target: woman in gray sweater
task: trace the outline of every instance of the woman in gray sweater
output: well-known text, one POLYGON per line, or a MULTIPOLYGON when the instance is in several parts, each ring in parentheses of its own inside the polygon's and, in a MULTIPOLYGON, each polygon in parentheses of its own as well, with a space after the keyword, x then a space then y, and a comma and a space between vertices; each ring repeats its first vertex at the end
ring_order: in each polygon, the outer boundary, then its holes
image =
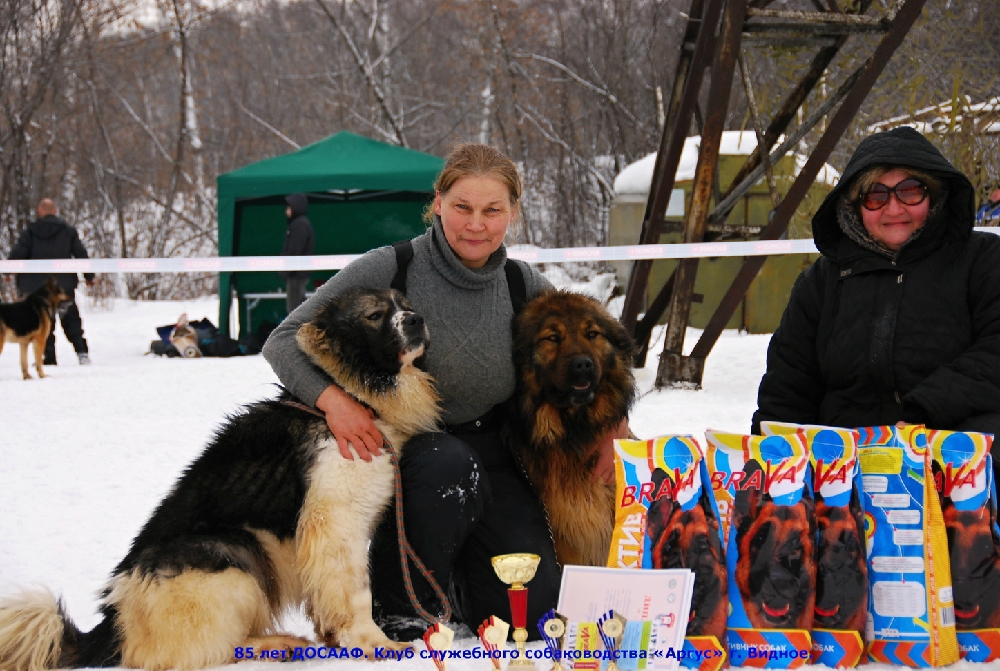
MULTIPOLYGON (((436 182, 430 230, 412 240, 413 257, 405 268, 407 295, 414 309, 425 318, 433 342, 426 355, 426 370, 435 377, 448 432, 417 436, 408 443, 401 461, 406 533, 412 546, 450 598, 456 615, 474 631, 490 615, 504 616, 509 610, 505 585, 495 576, 489 559, 498 554, 529 551, 542 558, 529 592, 528 622, 534 622, 556 604, 560 575, 543 507, 499 438, 499 405, 512 395, 515 385, 510 323, 514 313, 505 268, 507 257, 503 241, 509 227, 518 215, 522 186, 516 165, 500 152, 486 145, 464 144, 453 150, 436 182)), ((372 250, 336 274, 274 331, 262 352, 285 387, 300 400, 323 411, 345 459, 378 457, 382 440, 368 410, 339 388, 299 350, 295 339, 298 328, 311 319, 325 302, 353 288, 388 288, 397 274, 397 258, 392 246, 372 250)), ((370 550, 375 617, 387 635, 398 640, 416 639, 424 629, 409 601, 402 579, 394 515, 383 516, 370 550)), ((552 285, 530 265, 515 261, 525 285, 528 300, 552 285)), ((417 597, 426 610, 440 608, 428 583, 415 571, 411 571, 417 597)))

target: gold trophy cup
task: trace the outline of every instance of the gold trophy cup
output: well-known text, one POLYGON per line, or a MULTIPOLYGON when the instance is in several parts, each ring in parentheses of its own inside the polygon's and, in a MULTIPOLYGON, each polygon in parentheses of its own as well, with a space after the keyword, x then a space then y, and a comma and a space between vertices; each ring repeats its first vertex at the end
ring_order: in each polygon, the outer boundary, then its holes
POLYGON ((526 627, 527 621, 527 598, 528 590, 523 586, 533 578, 541 558, 537 555, 524 553, 516 553, 492 557, 492 565, 497 575, 503 582, 511 586, 508 590, 512 622, 515 629, 512 636, 519 656, 510 662, 508 667, 534 667, 533 662, 527 659, 525 653, 525 645, 528 635, 526 627))

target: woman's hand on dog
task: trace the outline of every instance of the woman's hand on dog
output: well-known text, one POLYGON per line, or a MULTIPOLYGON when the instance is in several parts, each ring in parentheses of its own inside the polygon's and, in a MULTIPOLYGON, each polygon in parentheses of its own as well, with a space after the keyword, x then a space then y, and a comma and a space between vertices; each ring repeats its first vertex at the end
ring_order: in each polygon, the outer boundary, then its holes
POLYGON ((603 482, 610 485, 615 483, 614 453, 614 440, 628 438, 631 434, 626 417, 616 428, 601 438, 596 447, 598 458, 592 477, 594 481, 603 482))
POLYGON ((371 409, 363 406, 336 385, 331 385, 321 393, 315 404, 318 409, 325 413, 327 424, 337 442, 341 455, 347 460, 353 460, 354 456, 350 449, 351 445, 362 461, 370 462, 374 456, 380 456, 383 437, 374 423, 375 414, 371 409))

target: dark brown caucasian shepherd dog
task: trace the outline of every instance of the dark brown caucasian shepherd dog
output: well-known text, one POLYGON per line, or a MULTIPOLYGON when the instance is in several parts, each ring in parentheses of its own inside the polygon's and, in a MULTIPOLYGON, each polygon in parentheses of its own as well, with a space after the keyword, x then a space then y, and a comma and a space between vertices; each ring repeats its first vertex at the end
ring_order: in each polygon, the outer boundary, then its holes
POLYGON ((33 344, 36 366, 39 378, 46 377, 43 368, 43 355, 46 341, 52 329, 56 312, 60 304, 70 300, 70 296, 62 289, 54 277, 50 277, 46 283, 23 299, 12 303, 0 304, 0 353, 7 342, 20 344, 20 361, 23 379, 27 380, 31 379, 28 363, 28 345, 33 344))
POLYGON ((614 521, 614 486, 594 481, 592 476, 598 456, 593 449, 599 438, 619 427, 637 396, 631 364, 634 347, 627 333, 597 300, 573 293, 553 290, 530 301, 514 321, 514 358, 518 386, 510 404, 504 435, 546 506, 560 563, 604 566, 606 562, 614 521))
MULTIPOLYGON (((344 459, 323 418, 284 403, 288 396, 249 405, 225 422, 205 451, 186 470, 133 541, 130 551, 114 570, 103 595, 103 621, 88 633, 79 632, 48 591, 0 602, 0 670, 25 671, 59 667, 122 666, 156 670, 205 668, 234 661, 235 648, 275 649, 310 644, 275 631, 283 611, 304 605, 323 646, 359 647, 371 654, 375 646, 399 650, 402 646, 389 640, 372 620, 367 543, 394 490, 393 467, 387 452, 369 462, 344 459)), ((428 340, 426 326, 399 292, 356 290, 333 300, 297 332, 300 348, 341 387, 378 413, 377 426, 398 451, 412 435, 436 430, 439 421, 438 398, 430 376, 419 368, 428 340)))

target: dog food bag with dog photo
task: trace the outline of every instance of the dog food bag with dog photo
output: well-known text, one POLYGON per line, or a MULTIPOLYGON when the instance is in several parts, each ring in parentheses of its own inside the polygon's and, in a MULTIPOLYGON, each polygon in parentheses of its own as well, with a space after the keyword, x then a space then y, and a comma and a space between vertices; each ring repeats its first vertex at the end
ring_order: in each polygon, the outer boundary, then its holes
POLYGON ((615 440, 615 461, 617 492, 616 519, 607 566, 614 568, 666 569, 671 568, 688 568, 694 572, 695 579, 684 649, 689 651, 681 660, 681 665, 706 671, 716 671, 726 664, 726 630, 727 586, 725 554, 719 511, 708 483, 708 472, 699 444, 691 436, 664 436, 648 440, 615 440))
POLYGON ((870 591, 866 629, 870 661, 915 667, 938 667, 959 661, 959 651, 956 636, 953 593, 945 526, 938 496, 935 490, 930 456, 924 427, 911 425, 900 428, 893 426, 860 428, 858 445, 863 484, 870 591))
POLYGON ((863 490, 857 446, 857 432, 844 428, 791 424, 765 421, 760 424, 763 435, 782 435, 797 434, 805 440, 813 472, 813 487, 816 503, 817 545, 817 577, 812 636, 812 662, 834 668, 848 668, 866 662, 864 635, 868 598, 868 577, 864 538, 863 490))
POLYGON ((816 584, 815 519, 811 469, 804 439, 798 434, 764 437, 711 432, 706 433, 708 444, 707 458, 712 487, 716 494, 725 533, 730 611, 728 622, 728 644, 732 665, 774 668, 798 668, 809 661, 812 650, 811 634, 816 584))
POLYGON ((927 431, 933 462, 935 485, 940 497, 949 546, 957 636, 961 657, 968 661, 989 662, 1000 658, 1000 528, 997 523, 997 494, 990 450, 994 437, 988 434, 941 431, 927 431))

